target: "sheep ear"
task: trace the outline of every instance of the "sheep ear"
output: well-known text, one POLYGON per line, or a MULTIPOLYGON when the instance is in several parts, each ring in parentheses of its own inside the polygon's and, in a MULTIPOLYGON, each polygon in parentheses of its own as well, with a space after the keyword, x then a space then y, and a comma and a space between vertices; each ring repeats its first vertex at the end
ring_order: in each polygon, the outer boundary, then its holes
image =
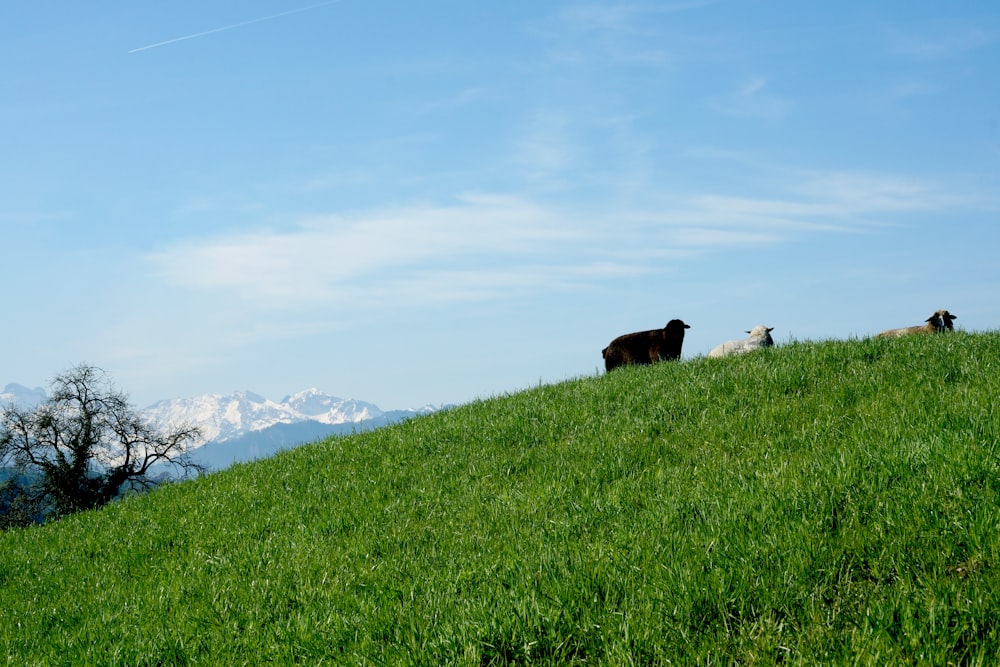
POLYGON ((767 332, 769 333, 774 330, 773 326, 772 328, 767 328, 767 332))
POLYGON ((752 331, 749 330, 745 331, 745 333, 750 334, 751 332, 752 331))

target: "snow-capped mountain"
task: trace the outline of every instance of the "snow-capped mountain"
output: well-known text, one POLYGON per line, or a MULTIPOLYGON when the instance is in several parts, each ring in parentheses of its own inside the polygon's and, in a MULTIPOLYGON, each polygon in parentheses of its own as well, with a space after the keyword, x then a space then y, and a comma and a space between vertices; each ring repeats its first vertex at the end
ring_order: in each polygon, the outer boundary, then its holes
POLYGON ((200 444, 211 442, 225 442, 252 432, 261 431, 279 424, 293 424, 305 421, 311 421, 329 425, 364 422, 378 418, 384 414, 376 405, 353 399, 343 399, 325 394, 314 388, 286 397, 278 403, 249 391, 239 391, 228 395, 208 394, 191 398, 170 399, 157 402, 143 411, 154 423, 163 427, 195 426, 200 429, 202 437, 200 444))
POLYGON ((313 420, 328 424, 339 424, 347 422, 355 422, 368 420, 383 415, 383 411, 373 404, 353 399, 342 399, 326 395, 317 389, 312 388, 284 398, 281 402, 313 420))
POLYGON ((29 409, 43 402, 47 397, 45 390, 40 387, 33 389, 14 383, 9 383, 0 394, 0 406, 6 405, 11 403, 25 409, 29 409))
MULTIPOLYGON (((151 423, 165 431, 179 428, 198 427, 201 437, 190 445, 189 452, 194 460, 216 471, 233 463, 265 458, 285 449, 338 434, 346 434, 368 430, 436 411, 434 406, 385 412, 372 403, 328 395, 314 387, 284 398, 276 402, 249 391, 238 391, 228 395, 209 394, 188 398, 161 400, 140 411, 151 423)), ((0 407, 12 403, 23 409, 31 409, 47 399, 44 389, 30 389, 18 384, 8 384, 0 395, 0 407)))
POLYGON ((187 426, 199 427, 202 438, 189 449, 192 460, 212 470, 220 470, 234 463, 267 458, 282 450, 323 439, 332 435, 360 432, 436 411, 435 407, 384 412, 372 403, 335 397, 312 388, 284 398, 278 403, 248 391, 240 391, 226 396, 212 394, 191 398, 160 401, 143 411, 151 421, 165 429, 187 426))

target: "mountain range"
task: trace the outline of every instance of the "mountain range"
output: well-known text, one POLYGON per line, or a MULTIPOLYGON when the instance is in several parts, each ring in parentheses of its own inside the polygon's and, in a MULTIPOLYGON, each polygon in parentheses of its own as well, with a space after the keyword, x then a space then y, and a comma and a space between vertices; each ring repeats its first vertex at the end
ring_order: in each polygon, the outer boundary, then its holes
POLYGON ((10 403, 16 404, 20 406, 30 408, 44 401, 47 397, 45 390, 40 387, 32 389, 15 383, 7 384, 0 394, 0 406, 10 403))
MULTIPOLYGON (((375 428, 438 410, 430 405, 418 409, 383 411, 372 403, 328 395, 314 387, 286 397, 277 402, 249 391, 238 391, 228 395, 208 394, 194 397, 162 400, 140 411, 152 423, 166 430, 181 427, 198 427, 202 437, 188 450, 192 459, 212 470, 222 469, 234 463, 268 457, 281 450, 321 439, 336 434, 346 434, 375 428)), ((0 405, 11 402, 24 407, 33 407, 46 399, 46 392, 40 388, 31 389, 17 384, 8 384, 0 394, 0 405)))

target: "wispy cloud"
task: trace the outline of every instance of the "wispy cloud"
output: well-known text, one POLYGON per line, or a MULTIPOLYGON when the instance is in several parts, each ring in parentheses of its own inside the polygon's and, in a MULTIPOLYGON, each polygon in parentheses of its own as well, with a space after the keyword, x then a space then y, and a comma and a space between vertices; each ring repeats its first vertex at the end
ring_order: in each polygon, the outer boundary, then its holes
POLYGON ((536 33, 544 37, 550 44, 549 57, 553 63, 565 66, 577 66, 596 63, 603 67, 609 64, 631 66, 661 67, 674 62, 670 50, 664 46, 665 38, 658 29, 651 27, 661 15, 689 11, 716 4, 716 0, 667 3, 633 2, 614 3, 576 2, 563 7, 535 26, 536 33))
POLYGON ((328 0, 326 1, 282 12, 210 29, 150 44, 129 50, 128 53, 134 53, 148 50, 231 30, 282 17, 307 11, 340 2, 342 0, 328 0))
POLYGON ((714 193, 667 195, 641 209, 603 213, 553 206, 509 196, 470 195, 449 206, 432 205, 308 219, 287 230, 267 230, 189 240, 166 247, 148 258, 160 278, 168 284, 202 292, 231 295, 251 309, 284 310, 333 306, 410 306, 473 300, 488 300, 527 291, 550 291, 599 284, 611 278, 662 270, 662 260, 706 253, 724 247, 779 244, 808 234, 852 232, 885 225, 880 215, 955 207, 961 200, 922 183, 890 175, 842 172, 803 175, 779 197, 767 198, 714 193))
POLYGON ((407 107, 416 113, 432 113, 444 111, 457 111, 472 106, 496 101, 500 97, 488 88, 483 86, 471 86, 461 88, 453 92, 432 96, 419 98, 406 103, 407 107))
POLYGON ((791 107, 791 103, 784 99, 767 91, 768 81, 762 77, 752 77, 739 84, 734 92, 721 96, 716 96, 710 100, 710 107, 716 111, 727 115, 757 118, 772 120, 779 119, 787 115, 791 107))
POLYGON ((605 3, 584 2, 572 4, 557 13, 557 20, 572 29, 582 32, 633 32, 641 26, 645 17, 687 11, 717 4, 718 0, 693 1, 689 2, 657 3, 639 2, 609 4, 605 3))
POLYGON ((830 214, 846 218, 884 213, 966 208, 982 204, 971 196, 945 190, 940 186, 911 177, 901 175, 862 171, 808 172, 795 187, 794 191, 815 201, 826 202, 830 214))
POLYGON ((919 79, 911 79, 900 81, 892 85, 887 89, 886 96, 889 102, 898 102, 908 100, 913 98, 939 95, 947 90, 945 86, 941 84, 919 79))
POLYGON ((1000 40, 1000 32, 986 30, 976 27, 942 29, 933 35, 898 32, 892 36, 891 47, 893 52, 904 57, 927 60, 941 59, 976 50, 990 46, 1000 40))
POLYGON ((395 271, 412 277, 432 267, 482 267, 501 260, 508 266, 530 260, 531 253, 539 247, 574 237, 574 232, 537 206, 512 198, 470 195, 454 206, 427 206, 375 212, 368 215, 320 217, 307 220, 288 231, 265 230, 210 239, 196 239, 167 248, 149 257, 159 274, 169 282, 193 289, 232 292, 248 302, 269 306, 293 306, 338 301, 391 280, 395 271))
POLYGON ((571 117, 564 113, 552 110, 542 110, 533 114, 527 122, 513 148, 513 160, 518 167, 530 180, 543 187, 557 187, 564 182, 568 168, 580 160, 576 154, 580 149, 573 137, 571 117))

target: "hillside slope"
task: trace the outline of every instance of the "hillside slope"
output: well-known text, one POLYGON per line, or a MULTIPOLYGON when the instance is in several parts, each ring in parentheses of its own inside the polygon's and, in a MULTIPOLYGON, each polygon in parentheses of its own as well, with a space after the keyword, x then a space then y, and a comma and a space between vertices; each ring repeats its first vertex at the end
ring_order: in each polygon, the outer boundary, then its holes
POLYGON ((696 359, 584 378, 476 402, 369 433, 331 439, 38 528, 0 535, 0 653, 14 664, 504 664, 978 664, 1000 654, 1000 332, 898 339, 799 343, 731 359, 696 359))

